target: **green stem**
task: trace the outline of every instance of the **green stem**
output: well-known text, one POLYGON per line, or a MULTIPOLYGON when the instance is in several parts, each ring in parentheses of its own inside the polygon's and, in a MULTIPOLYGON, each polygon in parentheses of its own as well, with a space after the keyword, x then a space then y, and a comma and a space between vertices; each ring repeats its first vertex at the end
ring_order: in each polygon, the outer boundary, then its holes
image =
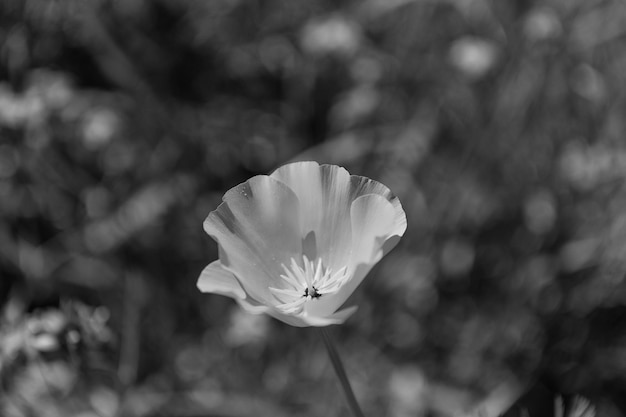
POLYGON ((320 330, 328 353, 336 374, 342 386, 348 403, 354 416, 357 417, 365 417, 355 397, 340 357, 327 330, 323 326, 320 330))

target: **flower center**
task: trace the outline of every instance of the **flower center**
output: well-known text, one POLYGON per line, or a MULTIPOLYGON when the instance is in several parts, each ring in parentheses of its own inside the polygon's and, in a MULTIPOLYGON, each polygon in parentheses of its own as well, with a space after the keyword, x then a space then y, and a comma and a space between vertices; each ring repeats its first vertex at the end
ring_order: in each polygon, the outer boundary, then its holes
POLYGON ((289 266, 282 264, 284 273, 280 276, 286 284, 284 288, 275 288, 271 287, 270 290, 277 300, 279 304, 275 305, 278 309, 287 314, 298 314, 302 312, 306 303, 311 300, 316 300, 326 295, 336 293, 339 289, 349 278, 346 266, 335 272, 324 266, 320 258, 315 262, 310 260, 303 254, 301 267, 293 257, 289 266))
POLYGON ((316 288, 313 285, 312 288, 310 292, 309 291, 309 287, 305 288, 304 295, 304 297, 309 297, 312 299, 318 298, 322 296, 322 294, 318 292, 316 288))

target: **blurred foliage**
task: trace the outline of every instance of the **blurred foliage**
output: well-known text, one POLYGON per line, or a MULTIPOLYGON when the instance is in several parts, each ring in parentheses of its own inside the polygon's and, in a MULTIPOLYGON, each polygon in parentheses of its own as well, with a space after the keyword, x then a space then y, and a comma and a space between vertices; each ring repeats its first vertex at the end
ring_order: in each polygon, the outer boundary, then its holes
POLYGON ((335 163, 385 183, 401 198, 410 222, 405 239, 375 268, 353 298, 361 309, 343 327, 333 328, 355 389, 367 415, 407 416, 498 415, 553 415, 555 394, 565 395, 556 414, 593 415, 576 394, 587 396, 603 417, 626 415, 626 236, 625 143, 626 4, 609 0, 490 1, 486 0, 377 0, 332 2, 320 0, 2 0, 0 8, 0 300, 3 306, 0 327, 0 414, 7 416, 340 416, 347 412, 315 329, 294 329, 270 319, 243 314, 228 298, 198 294, 194 284, 202 268, 216 257, 216 246, 202 231, 201 222, 230 186, 296 158, 335 163))

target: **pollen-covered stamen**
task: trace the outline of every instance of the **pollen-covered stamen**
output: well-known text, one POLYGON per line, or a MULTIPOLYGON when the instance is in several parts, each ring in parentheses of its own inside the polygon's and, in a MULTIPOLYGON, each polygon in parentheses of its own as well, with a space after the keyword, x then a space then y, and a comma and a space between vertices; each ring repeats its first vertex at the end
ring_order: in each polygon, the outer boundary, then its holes
POLYGON ((305 303, 310 300, 314 300, 329 294, 335 293, 349 278, 346 266, 335 272, 324 267, 321 258, 316 262, 309 260, 306 255, 303 255, 302 262, 302 268, 293 257, 289 267, 283 264, 282 267, 285 273, 279 276, 286 282, 285 288, 270 288, 270 290, 280 304, 275 307, 288 314, 299 314, 304 308, 305 303))

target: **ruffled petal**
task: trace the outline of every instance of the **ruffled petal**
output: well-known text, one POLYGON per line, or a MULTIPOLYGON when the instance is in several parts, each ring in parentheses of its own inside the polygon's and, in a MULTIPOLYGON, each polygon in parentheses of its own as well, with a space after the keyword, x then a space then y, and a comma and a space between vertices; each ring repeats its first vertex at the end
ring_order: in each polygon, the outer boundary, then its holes
MULTIPOLYGON (((325 265, 335 270, 344 266, 349 256, 351 239, 350 206, 352 200, 350 175, 344 168, 333 165, 320 165, 315 162, 308 161, 288 164, 274 171, 270 176, 282 182, 295 192, 300 202, 301 237, 307 240, 307 247, 314 241, 316 246, 316 254, 323 259, 325 265), (309 235, 312 230, 314 235, 309 235)), ((313 249, 308 248, 309 255, 313 249)))
POLYGON ((299 206, 298 199, 292 190, 281 182, 267 176, 256 176, 228 191, 223 198, 223 203, 214 211, 210 213, 204 223, 205 231, 219 243, 222 266, 235 275, 243 288, 253 299, 270 304, 274 302, 268 287, 276 287, 281 280, 282 269, 281 264, 287 265, 292 258, 300 258, 302 251, 302 239, 300 233, 299 206))

